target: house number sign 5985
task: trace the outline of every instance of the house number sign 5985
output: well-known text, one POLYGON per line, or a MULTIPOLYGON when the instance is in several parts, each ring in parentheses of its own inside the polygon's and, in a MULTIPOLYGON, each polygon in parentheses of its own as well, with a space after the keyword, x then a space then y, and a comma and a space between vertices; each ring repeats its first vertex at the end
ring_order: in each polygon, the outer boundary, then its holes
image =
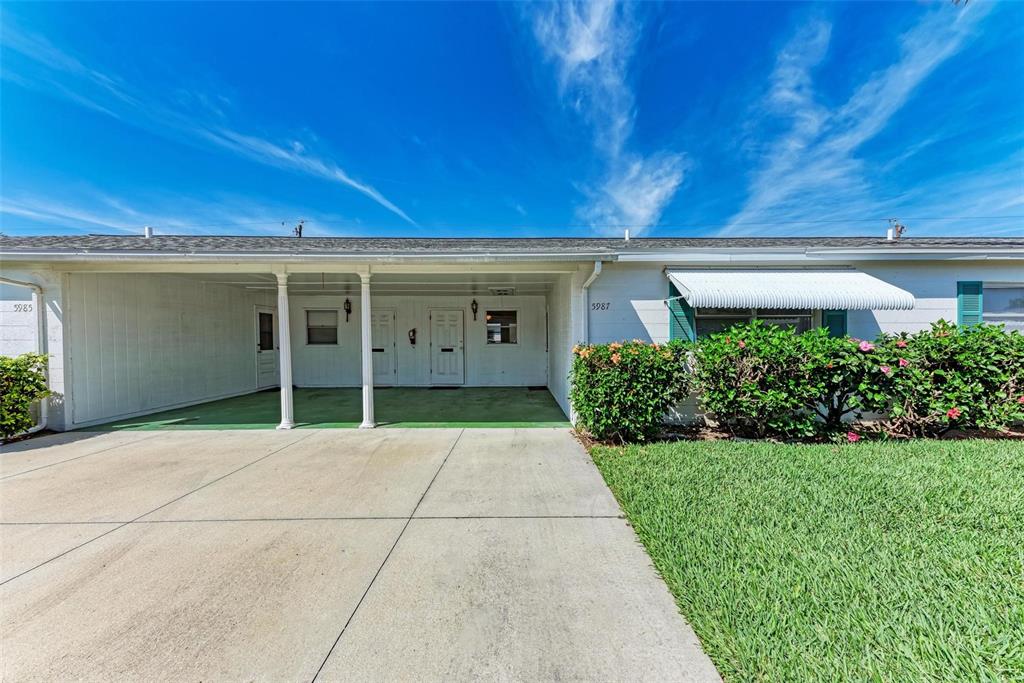
POLYGON ((14 312, 32 312, 33 308, 32 304, 24 303, 15 303, 14 306, 14 312))
POLYGON ((593 302, 591 306, 592 310, 597 311, 604 311, 610 309, 610 302, 593 302))

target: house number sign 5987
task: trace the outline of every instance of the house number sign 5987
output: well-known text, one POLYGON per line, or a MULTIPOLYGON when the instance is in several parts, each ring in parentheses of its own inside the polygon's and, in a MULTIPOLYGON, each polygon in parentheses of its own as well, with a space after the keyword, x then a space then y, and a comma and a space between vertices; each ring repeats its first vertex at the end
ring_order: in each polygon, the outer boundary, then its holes
POLYGON ((591 308, 595 311, 604 311, 610 309, 610 302, 593 302, 591 308))
POLYGON ((14 312, 32 312, 33 309, 32 304, 24 303, 15 303, 14 306, 14 312))

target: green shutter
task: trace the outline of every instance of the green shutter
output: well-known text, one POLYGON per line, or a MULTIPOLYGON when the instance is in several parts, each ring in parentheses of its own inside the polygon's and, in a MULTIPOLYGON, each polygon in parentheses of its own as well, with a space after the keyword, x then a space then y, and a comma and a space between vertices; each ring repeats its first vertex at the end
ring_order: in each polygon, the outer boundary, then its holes
POLYGON ((847 334, 847 310, 822 310, 822 326, 827 328, 831 337, 845 337, 847 334))
POLYGON ((674 285, 670 283, 669 288, 669 303, 670 340, 682 340, 695 341, 695 336, 694 310, 684 299, 680 298, 680 294, 674 285))
POLYGON ((957 300, 958 304, 957 319, 957 324, 961 326, 972 326, 982 323, 983 307, 983 282, 967 281, 959 281, 957 285, 957 300))

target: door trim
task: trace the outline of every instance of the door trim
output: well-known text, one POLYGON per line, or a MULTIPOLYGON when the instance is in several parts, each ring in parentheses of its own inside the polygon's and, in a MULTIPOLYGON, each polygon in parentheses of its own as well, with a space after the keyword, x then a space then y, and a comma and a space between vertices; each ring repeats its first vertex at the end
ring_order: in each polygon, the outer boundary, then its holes
POLYGON ((428 308, 428 327, 430 336, 429 347, 429 377, 431 386, 464 386, 466 381, 466 313, 465 309, 456 307, 439 307, 435 308, 428 308), (462 366, 461 381, 457 383, 453 382, 436 382, 433 370, 434 350, 433 327, 433 318, 434 312, 458 312, 461 314, 462 360, 462 366))
POLYGON ((254 305, 254 316, 253 320, 255 339, 253 362, 254 360, 255 383, 257 391, 280 386, 280 366, 279 335, 277 313, 276 307, 263 305, 254 305), (272 331, 274 343, 274 351, 277 355, 275 365, 277 370, 275 383, 260 386, 259 343, 259 317, 260 313, 270 313, 272 316, 272 331))
MULTIPOLYGON (((374 378, 374 386, 389 387, 398 386, 398 364, 397 341, 397 308, 383 307, 381 308, 372 308, 371 312, 371 316, 380 313, 389 313, 392 317, 392 335, 391 339, 392 351, 392 363, 393 369, 391 382, 384 384, 378 384, 376 378, 374 378)), ((378 347, 373 347, 372 330, 372 318, 371 320, 371 353, 373 353, 373 349, 378 347)), ((374 369, 377 367, 375 362, 374 369)))

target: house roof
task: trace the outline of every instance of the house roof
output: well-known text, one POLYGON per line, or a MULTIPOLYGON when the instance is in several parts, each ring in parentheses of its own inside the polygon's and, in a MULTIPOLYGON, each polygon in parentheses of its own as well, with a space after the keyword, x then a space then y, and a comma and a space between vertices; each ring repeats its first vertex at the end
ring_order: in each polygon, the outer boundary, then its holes
POLYGON ((206 255, 300 256, 317 254, 328 255, 400 257, 405 256, 550 256, 591 258, 603 256, 637 255, 702 250, 890 250, 899 253, 921 250, 960 251, 987 250, 1024 250, 1024 238, 905 238, 895 241, 872 237, 681 238, 634 238, 628 241, 620 238, 414 238, 225 236, 164 235, 147 238, 141 235, 106 235, 17 237, 0 235, 0 254, 72 255, 79 256, 114 254, 145 256, 150 254, 191 256, 206 255))

